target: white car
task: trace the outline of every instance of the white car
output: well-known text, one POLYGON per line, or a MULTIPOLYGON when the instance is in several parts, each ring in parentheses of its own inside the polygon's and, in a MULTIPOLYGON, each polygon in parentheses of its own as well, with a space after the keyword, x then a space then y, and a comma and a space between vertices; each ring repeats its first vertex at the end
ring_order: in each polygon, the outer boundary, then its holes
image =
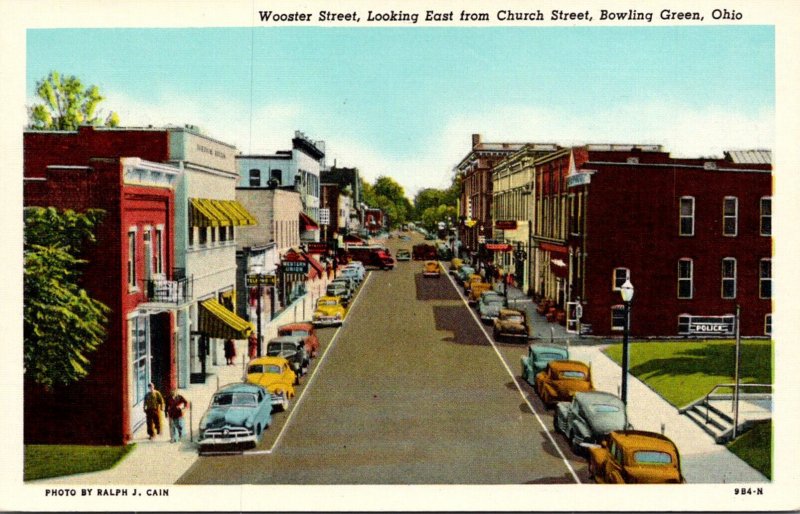
POLYGON ((363 280, 363 276, 357 268, 352 268, 344 267, 340 272, 340 276, 348 278, 352 278, 355 282, 360 282, 363 280))

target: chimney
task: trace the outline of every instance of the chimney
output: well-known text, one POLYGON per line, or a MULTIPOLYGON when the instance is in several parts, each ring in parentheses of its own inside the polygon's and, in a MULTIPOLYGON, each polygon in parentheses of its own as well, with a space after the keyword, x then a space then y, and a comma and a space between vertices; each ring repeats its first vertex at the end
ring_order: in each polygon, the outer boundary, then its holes
POLYGON ((479 145, 481 141, 481 135, 479 134, 472 134, 472 146, 473 148, 479 145))

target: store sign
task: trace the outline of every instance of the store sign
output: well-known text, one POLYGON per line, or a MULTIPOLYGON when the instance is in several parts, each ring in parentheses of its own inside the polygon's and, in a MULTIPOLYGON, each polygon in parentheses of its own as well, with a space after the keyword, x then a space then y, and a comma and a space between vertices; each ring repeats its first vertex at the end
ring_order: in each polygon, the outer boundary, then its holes
POLYGON ((496 252, 501 251, 512 251, 513 249, 512 244, 493 243, 489 243, 484 246, 487 250, 496 252))
POLYGON ((306 242, 308 253, 315 254, 323 254, 327 253, 328 249, 328 244, 325 242, 306 242))
POLYGON ((282 261, 282 266, 284 273, 289 273, 306 274, 308 271, 308 263, 304 261, 282 261))
POLYGON ((589 184, 591 180, 591 173, 577 173, 575 174, 567 176, 567 187, 575 187, 589 184))
POLYGON ((246 276, 246 283, 248 287, 268 286, 272 286, 276 284, 276 275, 256 274, 251 274, 246 276))
POLYGON ((495 228, 501 230, 517 230, 517 220, 499 220, 495 222, 495 228))

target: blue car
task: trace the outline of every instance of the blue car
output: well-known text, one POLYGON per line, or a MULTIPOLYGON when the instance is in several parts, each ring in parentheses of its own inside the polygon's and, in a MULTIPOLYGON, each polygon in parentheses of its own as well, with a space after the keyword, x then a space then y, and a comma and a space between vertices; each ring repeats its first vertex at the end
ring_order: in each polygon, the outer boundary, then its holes
POLYGON ((521 357, 522 378, 532 385, 535 385, 535 378, 537 374, 545 370, 549 362, 555 360, 570 360, 568 348, 559 346, 538 344, 533 344, 529 346, 528 354, 521 357))
POLYGON ((272 403, 270 394, 264 387, 249 383, 235 383, 221 387, 214 395, 209 407, 201 419, 199 427, 199 443, 201 452, 210 448, 225 445, 235 446, 240 445, 256 446, 271 422, 272 403))

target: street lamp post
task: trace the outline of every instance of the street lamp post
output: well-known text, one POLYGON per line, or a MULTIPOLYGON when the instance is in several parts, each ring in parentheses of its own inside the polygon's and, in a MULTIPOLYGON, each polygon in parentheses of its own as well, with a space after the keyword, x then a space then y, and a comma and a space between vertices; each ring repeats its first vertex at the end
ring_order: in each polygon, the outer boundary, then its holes
POLYGON ((623 349, 622 360, 622 372, 621 399, 624 404, 627 404, 627 383, 629 363, 629 335, 630 313, 630 306, 634 293, 634 288, 630 281, 626 279, 626 282, 620 287, 620 291, 624 305, 623 349))

